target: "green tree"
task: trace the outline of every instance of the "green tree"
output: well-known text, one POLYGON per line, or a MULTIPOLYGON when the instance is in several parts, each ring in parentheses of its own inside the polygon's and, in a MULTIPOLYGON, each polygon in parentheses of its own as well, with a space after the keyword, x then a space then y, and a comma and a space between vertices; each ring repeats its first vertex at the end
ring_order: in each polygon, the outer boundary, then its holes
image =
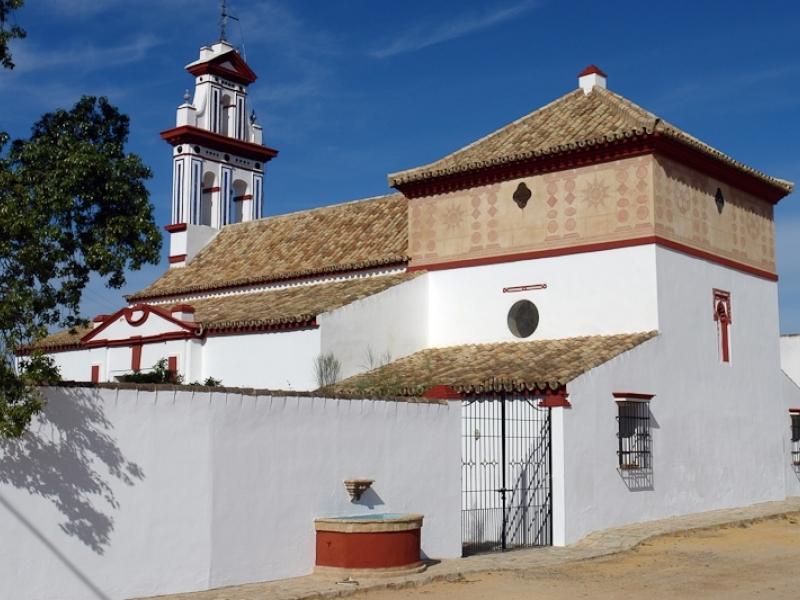
POLYGON ((0 0, 0 65, 7 69, 13 69, 14 65, 8 45, 11 40, 16 39, 21 39, 26 37, 26 33, 22 28, 15 24, 10 26, 8 22, 12 12, 22 7, 24 0, 0 0))
POLYGON ((0 135, 0 354, 0 436, 20 436, 42 402, 36 386, 51 381, 57 375, 48 359, 35 349, 15 368, 15 354, 22 346, 31 347, 53 326, 73 327, 83 324, 78 312, 82 293, 92 274, 100 274, 113 289, 124 285, 126 269, 139 269, 144 263, 157 264, 162 240, 153 218, 153 208, 144 182, 152 175, 138 156, 124 152, 130 121, 104 98, 84 97, 70 110, 59 110, 45 115, 34 125, 30 139, 9 143, 7 134, 0 135))

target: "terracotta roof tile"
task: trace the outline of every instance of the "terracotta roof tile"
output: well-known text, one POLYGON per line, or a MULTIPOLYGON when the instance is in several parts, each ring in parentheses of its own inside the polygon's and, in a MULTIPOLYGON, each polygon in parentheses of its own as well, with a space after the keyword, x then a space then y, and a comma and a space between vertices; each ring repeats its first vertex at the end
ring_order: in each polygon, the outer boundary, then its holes
POLYGON ((206 330, 253 329, 264 327, 299 324, 313 320, 318 314, 335 309, 380 292, 419 276, 419 272, 380 276, 287 288, 255 293, 213 297, 189 302, 195 309, 195 320, 203 324, 206 330))
POLYGON ((513 391, 557 389, 587 371, 656 336, 657 331, 615 335, 579 337, 563 339, 456 346, 423 350, 367 373, 352 377, 336 385, 335 392, 345 394, 420 395, 434 385, 447 385, 462 393, 480 393, 486 391, 513 391))
POLYGON ((627 99, 606 89, 595 87, 588 95, 577 89, 473 143, 436 161, 419 167, 390 174, 389 183, 394 187, 407 183, 550 155, 562 151, 602 144, 631 136, 658 133, 675 139, 788 192, 794 188, 792 183, 766 175, 737 161, 672 125, 627 99))
POLYGON ((128 297, 132 301, 178 295, 228 287, 244 286, 305 276, 383 266, 407 261, 407 201, 400 193, 376 198, 336 205, 227 226, 184 267, 170 269, 150 286, 128 297))
MULTIPOLYGON (((318 315, 380 292, 419 276, 423 271, 370 277, 310 285, 297 286, 261 292, 204 298, 190 303, 195 309, 195 319, 207 332, 244 330, 249 331, 307 324, 318 315)), ((52 334, 37 343, 36 347, 47 349, 64 349, 80 347, 80 340, 92 327, 77 328, 74 334, 67 330, 52 334)), ((160 305, 168 309, 171 305, 160 305)))

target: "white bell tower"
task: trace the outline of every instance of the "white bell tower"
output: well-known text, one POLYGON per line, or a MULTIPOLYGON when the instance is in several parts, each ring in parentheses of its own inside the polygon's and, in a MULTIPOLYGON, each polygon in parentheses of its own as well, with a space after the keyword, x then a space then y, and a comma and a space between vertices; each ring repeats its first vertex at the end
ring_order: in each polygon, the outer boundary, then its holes
POLYGON ((277 151, 262 144, 262 127, 256 123, 254 110, 248 114, 247 95, 248 86, 256 80, 256 76, 236 49, 224 39, 224 24, 227 18, 223 8, 222 40, 212 45, 201 48, 199 58, 185 67, 196 78, 193 97, 187 92, 177 111, 176 126, 160 134, 173 148, 173 183, 171 220, 166 229, 170 234, 170 267, 184 266, 223 226, 261 218, 263 207, 263 177, 266 163, 277 155, 277 151))

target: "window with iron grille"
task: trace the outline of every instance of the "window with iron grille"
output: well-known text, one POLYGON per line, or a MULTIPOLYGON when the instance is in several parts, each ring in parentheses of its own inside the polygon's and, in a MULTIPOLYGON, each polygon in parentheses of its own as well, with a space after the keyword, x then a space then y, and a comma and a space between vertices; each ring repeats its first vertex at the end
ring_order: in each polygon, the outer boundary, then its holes
POLYGON ((791 445, 792 463, 796 466, 800 466, 800 412, 791 412, 791 445))
POLYGON ((620 470, 633 470, 650 469, 651 463, 650 412, 648 402, 644 401, 617 400, 618 410, 618 462, 620 470))

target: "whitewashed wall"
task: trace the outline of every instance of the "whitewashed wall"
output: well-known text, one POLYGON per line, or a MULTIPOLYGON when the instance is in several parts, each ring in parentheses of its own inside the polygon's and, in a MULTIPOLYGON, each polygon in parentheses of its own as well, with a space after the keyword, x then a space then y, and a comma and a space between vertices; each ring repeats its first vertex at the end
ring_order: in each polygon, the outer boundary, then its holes
POLYGON ((203 346, 202 368, 200 382, 209 377, 221 380, 223 385, 231 386, 307 391, 318 388, 314 371, 314 360, 320 353, 320 329, 308 329, 293 331, 221 336, 210 336, 205 339, 203 346))
POLYGON ((563 447, 554 452, 554 468, 562 473, 553 478, 564 482, 560 493, 566 502, 560 541, 573 542, 590 532, 622 524, 784 498, 785 442, 788 418, 783 403, 779 368, 777 284, 661 248, 657 252, 659 275, 658 297, 660 336, 576 379, 568 387, 573 409, 563 409, 563 447), (617 470, 617 411, 612 392, 635 392, 656 394, 650 405, 652 420, 652 476, 634 481, 617 470), (713 319, 712 287, 732 292, 732 363, 720 362, 716 325, 713 319))
MULTIPOLYGON (((100 365, 100 381, 116 381, 116 377, 131 372, 132 347, 127 346, 103 347, 63 352, 55 352, 50 355, 59 369, 63 380, 68 381, 91 381, 91 365, 100 365)), ((197 359, 202 357, 202 348, 198 340, 174 340, 161 342, 142 344, 141 370, 146 371, 152 368, 160 359, 172 356, 178 357, 178 369, 186 382, 201 381, 201 365, 197 359)))
MULTIPOLYGON (((91 365, 96 364, 101 365, 101 377, 104 372, 107 361, 107 348, 93 348, 88 350, 79 350, 60 352, 50 354, 59 369, 62 379, 72 381, 91 381, 91 365)), ((130 351, 128 348, 128 367, 130 367, 130 351)))
POLYGON ((163 390, 151 391, 80 388, 50 388, 45 416, 22 441, 1 443, 0 453, 0 548, 0 597, 19 599, 122 599, 303 575, 312 571, 314 556, 314 517, 387 512, 424 513, 422 551, 431 558, 460 556, 459 402, 448 405, 290 397, 245 396, 238 394, 163 390), (350 502, 342 482, 351 477, 375 478, 375 485, 356 504, 350 502))
POLYGON ((800 388, 797 383, 793 380, 784 372, 781 376, 782 391, 785 425, 784 430, 783 443, 786 484, 786 496, 800 496, 800 466, 794 465, 791 454, 792 449, 791 434, 791 420, 789 409, 793 409, 800 408, 800 388))
POLYGON ((429 274, 430 306, 430 347, 484 342, 518 341, 507 328, 507 317, 510 307, 518 300, 529 299, 537 306, 540 316, 539 327, 530 339, 554 339, 577 336, 653 330, 658 328, 655 245, 636 247, 449 270, 433 271, 429 274), (546 283, 548 289, 504 294, 502 288, 539 283, 546 283))
POLYGON ((426 347, 428 339, 428 275, 422 275, 409 281, 327 313, 318 316, 321 333, 321 343, 322 353, 332 353, 341 361, 343 378, 377 367, 388 358, 395 360, 426 347), (373 354, 370 366, 369 352, 373 354))
POLYGON ((788 335, 784 335, 780 337, 780 348, 781 368, 794 382, 800 385, 800 334, 792 334, 788 335))

